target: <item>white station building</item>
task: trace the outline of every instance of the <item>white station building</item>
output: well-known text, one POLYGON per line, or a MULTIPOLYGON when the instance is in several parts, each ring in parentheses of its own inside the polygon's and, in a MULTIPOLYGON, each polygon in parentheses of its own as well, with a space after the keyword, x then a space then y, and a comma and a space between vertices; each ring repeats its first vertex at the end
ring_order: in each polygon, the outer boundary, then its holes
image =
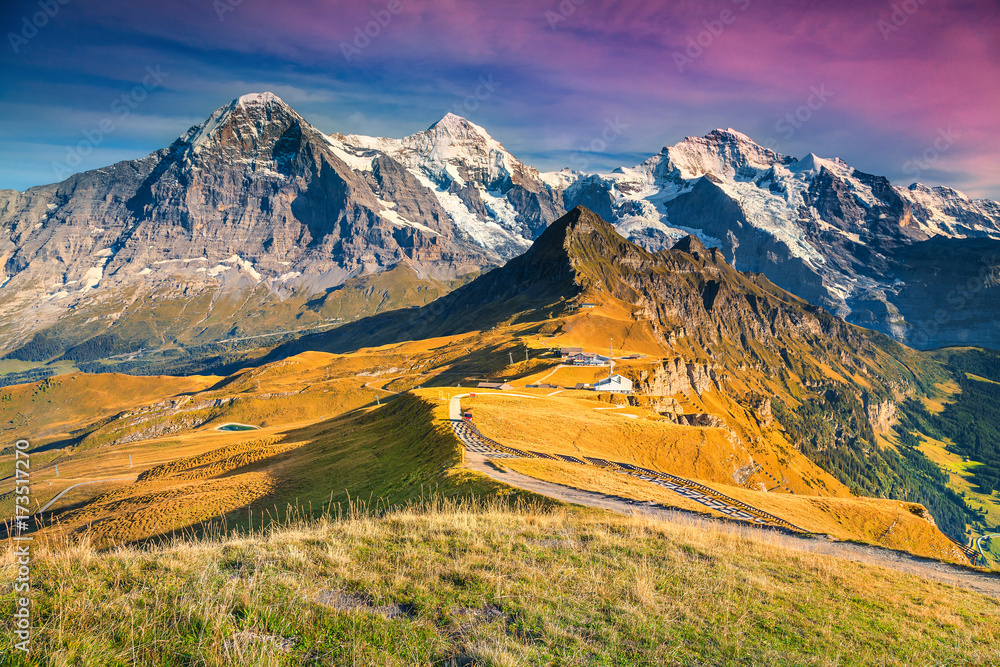
POLYGON ((633 387, 633 382, 629 379, 619 374, 615 374, 598 381, 593 384, 593 391, 623 394, 628 394, 632 393, 633 387))

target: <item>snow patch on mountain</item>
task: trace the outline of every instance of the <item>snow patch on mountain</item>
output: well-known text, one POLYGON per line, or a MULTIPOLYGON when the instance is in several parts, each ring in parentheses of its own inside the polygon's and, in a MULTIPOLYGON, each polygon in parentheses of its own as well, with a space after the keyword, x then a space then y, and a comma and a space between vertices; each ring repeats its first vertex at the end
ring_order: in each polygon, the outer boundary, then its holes
POLYGON ((422 224, 406 219, 394 210, 396 206, 396 202, 388 202, 380 199, 377 201, 386 208, 378 213, 382 218, 394 225, 401 227, 410 227, 432 235, 439 236, 438 232, 422 224))
POLYGON ((236 101, 237 106, 265 105, 270 103, 285 104, 278 96, 270 92, 262 92, 260 93, 253 93, 242 95, 236 101))
POLYGON ((330 135, 322 135, 329 145, 333 153, 351 169, 355 171, 366 172, 372 172, 375 155, 370 150, 364 151, 367 155, 360 154, 356 147, 350 146, 330 135))
POLYGON ((438 201, 448 214, 457 227, 481 246, 493 249, 502 249, 513 245, 523 250, 531 246, 531 240, 515 235, 496 222, 485 220, 474 214, 458 196, 446 190, 439 186, 423 173, 414 169, 410 169, 410 173, 423 185, 434 193, 438 201))
POLYGON ((241 269, 257 281, 261 281, 261 274, 257 272, 252 262, 245 260, 234 254, 230 258, 223 260, 223 263, 234 263, 241 269))
POLYGON ((195 271, 204 273, 210 277, 216 277, 226 271, 230 271, 236 268, 232 266, 227 266, 224 264, 218 264, 212 268, 200 267, 195 271))
POLYGON ((97 288, 104 275, 104 268, 115 255, 115 250, 108 248, 96 252, 93 256, 99 259, 98 264, 88 269, 83 276, 83 287, 78 291, 83 292, 97 288))
POLYGON ((540 180, 551 188, 558 190, 564 190, 585 175, 581 172, 565 168, 561 170, 550 172, 542 172, 538 174, 540 180))
POLYGON ((155 261, 152 263, 155 265, 161 265, 165 264, 178 262, 183 263, 194 262, 207 261, 211 261, 205 257, 200 257, 198 258, 185 258, 167 259, 155 261))
MULTIPOLYGON (((816 267, 824 263, 826 259, 806 238, 801 225, 793 213, 800 207, 804 207, 803 192, 808 186, 800 188, 788 187, 784 196, 776 195, 752 182, 740 181, 724 181, 717 184, 725 193, 737 200, 748 222, 786 244, 791 250, 793 255, 816 267)), ((817 217, 814 210, 809 210, 810 216, 817 217)))

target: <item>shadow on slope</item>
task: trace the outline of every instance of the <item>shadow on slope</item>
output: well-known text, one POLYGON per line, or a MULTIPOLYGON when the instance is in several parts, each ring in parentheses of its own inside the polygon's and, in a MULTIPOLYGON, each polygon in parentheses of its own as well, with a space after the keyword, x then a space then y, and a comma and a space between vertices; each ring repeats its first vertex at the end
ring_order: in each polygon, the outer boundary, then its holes
MULTIPOLYGON (((399 506, 432 496, 459 497, 496 495, 504 487, 488 478, 460 467, 462 453, 447 420, 441 418, 446 407, 416 393, 404 393, 374 409, 362 408, 336 418, 286 432, 266 442, 250 441, 240 444, 259 445, 256 449, 234 445, 176 460, 144 472, 135 483, 58 514, 58 519, 78 533, 89 532, 97 544, 145 543, 168 538, 181 532, 200 536, 220 530, 258 528, 293 516, 314 515, 360 500, 371 505, 399 506), (243 484, 267 491, 239 504, 219 505, 243 496, 224 493, 243 484), (149 528, 174 524, 170 530, 149 528)), ((516 492, 512 498, 535 496, 516 492)))

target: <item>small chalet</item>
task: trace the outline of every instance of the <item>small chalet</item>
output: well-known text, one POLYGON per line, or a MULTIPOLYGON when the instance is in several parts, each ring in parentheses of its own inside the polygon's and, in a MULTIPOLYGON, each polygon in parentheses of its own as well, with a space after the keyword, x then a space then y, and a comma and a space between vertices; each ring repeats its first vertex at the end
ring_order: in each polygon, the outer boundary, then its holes
POLYGON ((611 364, 611 359, 605 356, 591 353, 581 353, 567 358, 566 361, 575 365, 584 366, 607 366, 611 364))

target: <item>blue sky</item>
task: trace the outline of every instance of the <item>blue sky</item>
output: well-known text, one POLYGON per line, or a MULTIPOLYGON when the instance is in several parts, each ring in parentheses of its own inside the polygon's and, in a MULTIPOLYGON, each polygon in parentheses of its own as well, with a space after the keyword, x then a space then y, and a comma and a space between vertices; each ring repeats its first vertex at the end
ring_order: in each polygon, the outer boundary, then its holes
POLYGON ((887 175, 896 183, 950 184, 973 195, 1000 199, 1000 139, 996 119, 1000 101, 1000 13, 996 2, 923 2, 911 0, 903 12, 898 3, 719 0, 712 2, 654 2, 595 0, 489 3, 466 0, 361 2, 273 2, 262 0, 94 1, 13 0, 0 13, 5 41, 0 46, 0 187, 19 189, 60 180, 66 173, 140 157, 166 145, 219 106, 244 93, 272 90, 323 131, 398 136, 424 129, 450 110, 481 124, 521 159, 544 170, 588 163, 591 169, 635 164, 664 146, 718 127, 733 127, 789 155, 839 156, 861 170, 887 175), (609 122, 622 128, 605 146, 595 141, 609 122), (367 27, 374 37, 358 37, 367 27))

